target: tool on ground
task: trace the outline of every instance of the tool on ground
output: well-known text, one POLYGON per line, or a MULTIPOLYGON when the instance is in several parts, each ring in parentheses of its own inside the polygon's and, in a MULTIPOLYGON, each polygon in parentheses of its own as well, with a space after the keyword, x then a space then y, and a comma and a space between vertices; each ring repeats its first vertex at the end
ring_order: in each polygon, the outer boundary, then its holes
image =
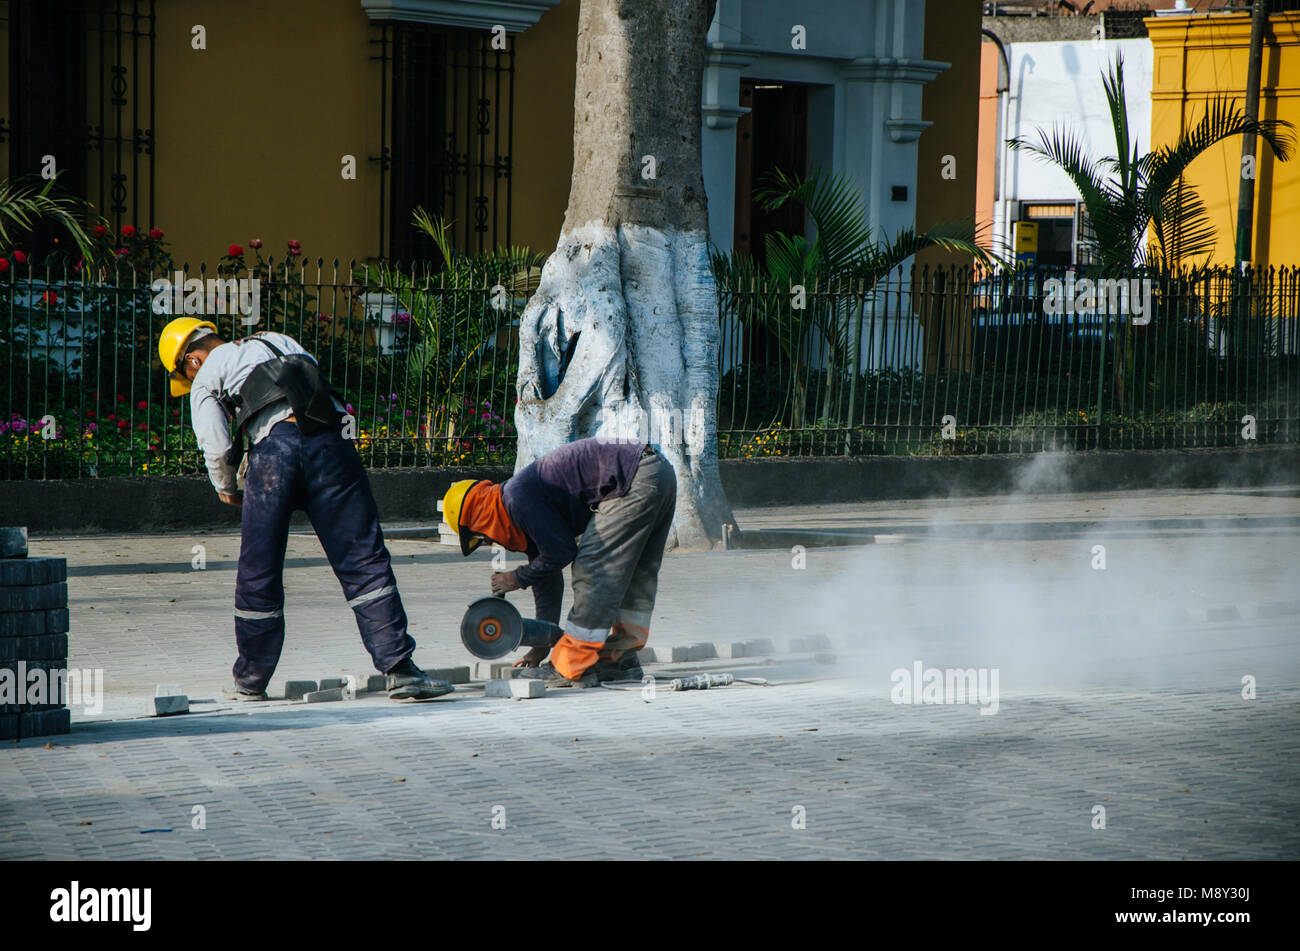
POLYGON ((735 682, 733 675, 726 673, 719 674, 703 674, 691 677, 673 679, 670 684, 671 689, 675 691, 705 689, 730 685, 735 682))
POLYGON ((461 640, 472 655, 485 660, 498 659, 521 647, 549 649, 563 634, 562 628, 548 621, 522 617, 518 610, 504 598, 489 596, 477 600, 470 604, 462 620, 461 627, 461 640))

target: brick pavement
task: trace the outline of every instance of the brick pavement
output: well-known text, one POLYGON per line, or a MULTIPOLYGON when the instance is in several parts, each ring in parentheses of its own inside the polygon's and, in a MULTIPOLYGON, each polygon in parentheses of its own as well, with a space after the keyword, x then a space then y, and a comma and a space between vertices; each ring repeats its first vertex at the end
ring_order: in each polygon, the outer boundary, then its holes
MULTIPOLYGON (((828 634, 837 658, 833 665, 777 653, 774 662, 721 660, 679 667, 765 675, 776 684, 642 698, 638 691, 555 692, 535 701, 488 699, 473 685, 430 705, 397 705, 379 697, 313 706, 277 702, 251 711, 214 702, 233 658, 230 613, 238 539, 228 535, 100 536, 32 540, 32 552, 69 558, 72 667, 103 667, 107 696, 100 716, 77 711, 71 736, 0 747, 0 858, 362 858, 423 857, 1295 858, 1300 852, 1300 630, 1295 613, 1270 616, 1266 605, 1297 597, 1295 495, 1187 494, 959 504, 980 523, 1003 526, 1055 524, 1087 505, 1109 507, 1096 524, 1065 534, 1010 529, 997 538, 958 538, 807 552, 806 567, 795 571, 788 550, 670 555, 665 561, 656 643, 767 638, 828 634), (976 706, 891 704, 890 672, 916 660, 939 667, 998 667, 1002 674, 999 712, 983 717, 976 706), (157 683, 179 682, 191 699, 191 714, 167 719, 139 718, 157 683), (1207 609, 1239 604, 1239 619, 1206 620, 1207 609), (1107 545, 1108 570, 1091 569, 1092 545, 1107 545), (191 570, 192 545, 207 546, 207 569, 191 570), (1257 699, 1240 697, 1244 675, 1258 678, 1257 699), (206 830, 191 829, 194 805, 206 808, 206 830), (1092 808, 1106 806, 1107 828, 1092 829, 1092 808), (506 828, 492 828, 493 806, 505 807, 506 828), (796 805, 806 810, 806 829, 790 826, 796 805)), ((313 537, 293 537, 287 579, 288 645, 276 681, 369 671, 350 616, 313 537)), ((399 580, 426 667, 466 663, 454 631, 460 610, 486 586, 489 561, 402 539, 392 543, 399 580)), ((740 513, 742 525, 881 524, 883 511, 846 507, 740 513)), ((929 529, 955 520, 921 503, 891 503, 888 518, 929 529)))

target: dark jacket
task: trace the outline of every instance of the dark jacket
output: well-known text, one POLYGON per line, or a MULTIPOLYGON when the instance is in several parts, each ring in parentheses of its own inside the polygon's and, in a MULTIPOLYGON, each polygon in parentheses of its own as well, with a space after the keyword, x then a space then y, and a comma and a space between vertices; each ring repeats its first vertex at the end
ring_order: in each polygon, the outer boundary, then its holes
POLYGON ((527 536, 529 563, 514 572, 520 587, 533 587, 537 617, 559 624, 563 585, 562 570, 574 561, 578 550, 577 539, 586 529, 599 502, 627 494, 646 444, 607 441, 597 437, 572 442, 543 456, 514 475, 502 486, 502 502, 513 523, 527 536))

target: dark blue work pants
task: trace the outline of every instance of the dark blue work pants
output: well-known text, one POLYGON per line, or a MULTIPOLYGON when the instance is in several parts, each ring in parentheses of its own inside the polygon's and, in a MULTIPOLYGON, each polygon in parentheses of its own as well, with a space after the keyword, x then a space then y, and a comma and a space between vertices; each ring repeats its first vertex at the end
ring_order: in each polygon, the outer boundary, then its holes
POLYGON ((380 672, 387 672, 414 652, 415 643, 407 631, 407 621, 379 523, 377 507, 357 451, 334 428, 309 436, 303 435, 294 421, 278 423, 264 439, 250 448, 242 510, 242 531, 235 600, 235 630, 239 656, 232 671, 237 686, 258 693, 267 687, 280 658, 285 633, 283 570, 291 513, 304 509, 355 614, 361 638, 380 672))

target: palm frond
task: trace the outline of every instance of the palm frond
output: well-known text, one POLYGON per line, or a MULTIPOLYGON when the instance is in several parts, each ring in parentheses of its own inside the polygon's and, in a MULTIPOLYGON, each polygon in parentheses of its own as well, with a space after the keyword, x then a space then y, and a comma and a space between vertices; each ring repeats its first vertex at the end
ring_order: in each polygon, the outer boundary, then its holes
POLYGON ((77 216, 87 214, 89 205, 80 199, 56 191, 57 176, 38 187, 31 178, 0 181, 0 244, 9 246, 19 232, 30 232, 42 220, 48 220, 62 226, 68 233, 85 259, 93 261, 94 247, 77 216))
POLYGON ((867 220, 858 185, 846 175, 824 175, 820 169, 805 179, 787 176, 777 168, 767 179, 754 195, 765 210, 776 210, 789 201, 795 201, 805 208, 816 229, 815 239, 816 253, 821 265, 832 271, 848 266, 872 241, 872 230, 867 220))

